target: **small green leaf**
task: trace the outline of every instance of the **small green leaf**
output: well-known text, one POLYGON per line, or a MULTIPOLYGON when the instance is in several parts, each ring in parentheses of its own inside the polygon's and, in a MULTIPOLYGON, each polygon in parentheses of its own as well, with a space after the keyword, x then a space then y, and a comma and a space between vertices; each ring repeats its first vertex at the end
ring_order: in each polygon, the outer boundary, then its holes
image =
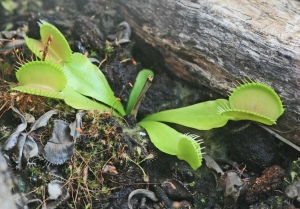
MULTIPOLYGON (((71 60, 71 57, 72 53, 69 45, 67 41, 61 32, 54 26, 50 24, 45 21, 41 20, 39 26, 40 24, 40 33, 42 41, 42 43, 46 44, 50 36, 52 36, 52 40, 50 44, 49 45, 49 51, 55 56, 57 61, 62 60, 62 62, 67 62, 71 60)), ((51 58, 49 55, 49 59, 51 60, 51 58)))
POLYGON ((17 9, 18 5, 17 3, 11 0, 4 0, 4 1, 2 0, 1 3, 2 7, 11 14, 13 14, 14 10, 17 9))
POLYGON ((14 26, 14 24, 12 23, 8 23, 4 29, 4 31, 8 31, 12 30, 12 29, 14 26))
POLYGON ((42 20, 39 22, 40 28, 41 41, 26 37, 25 39, 26 43, 29 48, 37 57, 42 58, 42 56, 44 49, 47 44, 50 36, 51 40, 48 46, 48 51, 45 60, 47 61, 51 61, 55 63, 63 62, 67 62, 71 60, 71 57, 72 53, 69 45, 65 38, 58 29, 54 26, 42 20))
MULTIPOLYGON (((42 57, 43 52, 45 45, 44 43, 38 40, 30 38, 26 36, 25 39, 27 47, 38 57, 41 59, 42 57)), ((58 62, 58 60, 52 53, 48 51, 48 55, 46 56, 46 60, 49 61, 53 60, 53 62, 58 62), (51 58, 51 59, 49 58, 50 56, 51 58)))
POLYGON ((218 114, 218 107, 224 105, 228 105, 228 101, 224 99, 219 99, 217 100, 204 102, 189 106, 181 108, 170 110, 159 112, 146 117, 141 121, 158 121, 174 123, 193 128, 200 130, 209 130, 213 128, 221 127, 225 125, 231 117, 226 116, 218 114))
POLYGON ((146 130, 149 136, 152 143, 161 151, 168 154, 173 155, 177 155, 178 158, 185 161, 190 164, 191 167, 195 170, 199 168, 202 164, 202 155, 200 146, 201 140, 195 141, 198 137, 198 136, 192 134, 190 135, 184 135, 178 132, 174 129, 162 123, 153 121, 143 121, 138 123, 138 124, 146 130))
POLYGON ((202 164, 202 154, 200 146, 200 143, 204 143, 200 140, 196 141, 196 140, 198 137, 197 135, 189 134, 181 134, 179 138, 178 147, 178 152, 177 157, 181 160, 183 160, 189 163, 190 166, 195 170, 197 170, 202 164))
POLYGON ((126 108, 126 114, 129 115, 130 115, 133 108, 145 84, 146 83, 149 76, 154 76, 154 74, 151 70, 145 69, 143 69, 143 70, 139 72, 133 87, 130 94, 126 108))
POLYGON ((94 98, 99 101, 104 103, 116 109, 121 115, 126 115, 122 105, 120 101, 117 100, 107 81, 105 77, 98 67, 91 63, 89 59, 85 56, 79 53, 74 53, 70 62, 66 63, 63 67, 64 71, 66 74, 69 86, 76 91, 81 94, 94 98))
POLYGON ((138 126, 139 125, 145 129, 150 137, 151 142, 161 151, 168 154, 173 155, 177 155, 178 151, 177 152, 179 137, 180 133, 178 132, 174 129, 162 123, 153 121, 143 121, 138 123, 138 126))

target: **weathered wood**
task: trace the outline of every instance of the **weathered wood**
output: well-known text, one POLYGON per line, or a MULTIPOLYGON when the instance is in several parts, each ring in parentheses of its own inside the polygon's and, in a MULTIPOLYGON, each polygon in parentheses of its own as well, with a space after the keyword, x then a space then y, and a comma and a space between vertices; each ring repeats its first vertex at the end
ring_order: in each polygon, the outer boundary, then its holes
POLYGON ((131 26, 135 34, 143 39, 161 52, 167 65, 177 76, 200 86, 203 85, 226 96, 233 87, 234 82, 247 78, 265 83, 273 87, 283 100, 286 108, 284 115, 279 119, 278 124, 273 128, 284 131, 291 131, 283 135, 300 146, 300 69, 298 64, 300 57, 300 3, 295 0, 271 0, 267 1, 259 0, 211 0, 207 1, 170 0, 163 1, 159 0, 115 0, 119 5, 119 11, 124 15, 125 19, 131 26))
POLYGON ((15 206, 14 201, 11 193, 12 179, 12 174, 11 174, 5 159, 0 152, 0 198, 1 208, 6 209, 16 209, 16 204, 15 206))

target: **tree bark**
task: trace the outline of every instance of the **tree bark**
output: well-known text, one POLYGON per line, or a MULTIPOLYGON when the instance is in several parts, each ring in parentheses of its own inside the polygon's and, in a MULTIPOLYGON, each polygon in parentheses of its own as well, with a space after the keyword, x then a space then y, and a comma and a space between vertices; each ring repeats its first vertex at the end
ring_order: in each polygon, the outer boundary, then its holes
POLYGON ((271 0, 267 1, 259 0, 168 0, 164 1, 158 0, 116 0, 120 12, 131 26, 135 35, 139 37, 160 51, 168 68, 177 76, 199 86, 204 85, 213 91, 220 93, 225 96, 232 90, 236 81, 241 81, 248 78, 270 85, 282 97, 286 109, 284 115, 279 119, 275 129, 289 132, 282 135, 300 146, 299 126, 300 122, 300 78, 299 61, 300 55, 299 51, 300 41, 300 2, 293 0, 271 0))

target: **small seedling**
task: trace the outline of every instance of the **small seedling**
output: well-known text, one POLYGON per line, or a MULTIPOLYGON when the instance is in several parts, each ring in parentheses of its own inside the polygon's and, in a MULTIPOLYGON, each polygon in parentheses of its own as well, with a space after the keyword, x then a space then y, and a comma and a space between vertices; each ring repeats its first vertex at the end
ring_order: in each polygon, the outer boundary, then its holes
POLYGON ((140 166, 141 163, 147 160, 153 160, 155 158, 155 154, 150 152, 147 156, 145 156, 142 160, 137 162, 137 161, 131 159, 129 155, 125 152, 124 151, 121 155, 121 157, 127 160, 128 160, 133 163, 137 166, 139 167, 143 174, 143 179, 145 182, 149 182, 149 176, 145 173, 144 169, 140 166))

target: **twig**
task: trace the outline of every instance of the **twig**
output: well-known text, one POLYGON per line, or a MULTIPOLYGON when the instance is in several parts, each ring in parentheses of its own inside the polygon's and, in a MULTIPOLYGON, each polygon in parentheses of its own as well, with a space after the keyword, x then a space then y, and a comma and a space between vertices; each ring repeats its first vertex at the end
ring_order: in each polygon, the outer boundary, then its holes
POLYGON ((256 124, 259 126, 270 133, 271 134, 283 142, 289 145, 295 149, 300 152, 300 147, 294 144, 285 138, 281 136, 271 129, 263 125, 259 124, 256 124))
POLYGON ((101 61, 99 65, 98 66, 99 69, 103 63, 103 62, 107 61, 107 52, 105 55, 105 59, 101 61))

